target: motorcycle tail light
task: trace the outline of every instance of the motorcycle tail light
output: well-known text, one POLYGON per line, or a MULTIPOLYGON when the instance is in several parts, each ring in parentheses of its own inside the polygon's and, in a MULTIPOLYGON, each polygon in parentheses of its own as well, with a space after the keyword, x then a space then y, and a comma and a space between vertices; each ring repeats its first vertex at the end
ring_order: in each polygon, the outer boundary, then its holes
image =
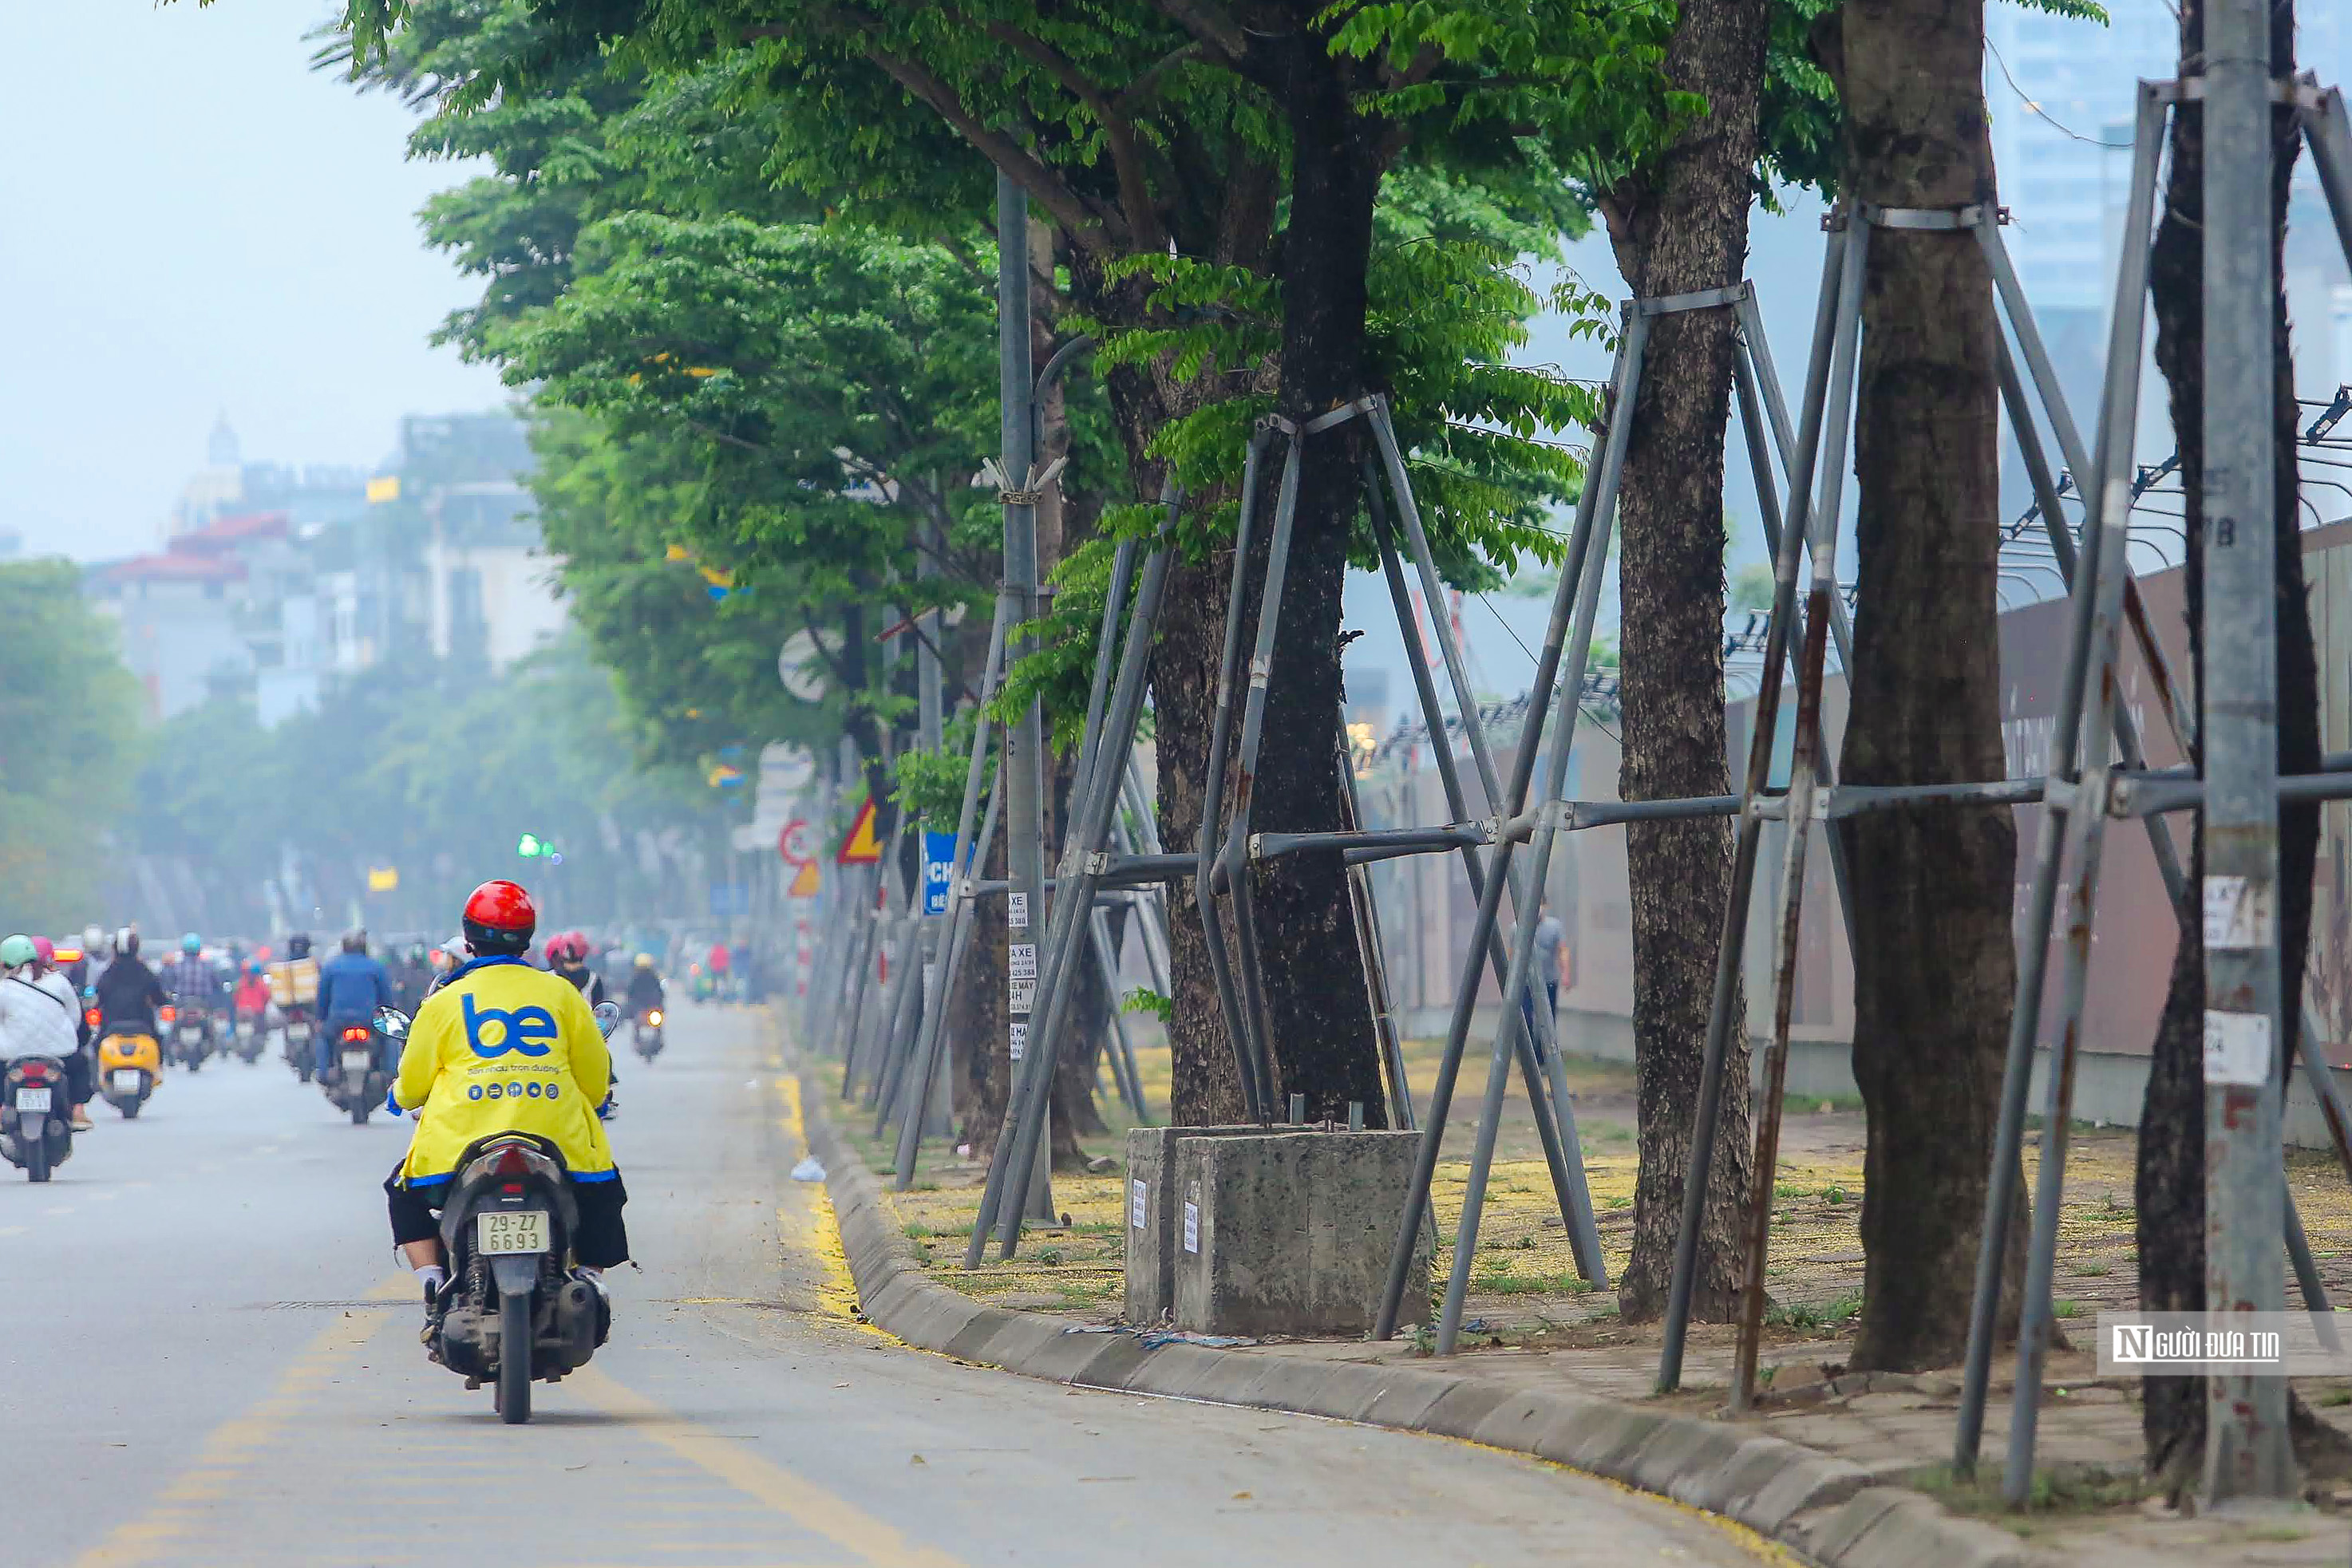
POLYGON ((92 1029, 98 1028, 100 1023, 100 1012, 99 1009, 93 1008, 85 1010, 84 1017, 86 1024, 92 1029))
POLYGON ((509 1145, 502 1152, 496 1172, 499 1176, 519 1177, 528 1174, 529 1166, 521 1146, 509 1145))
POLYGON ((159 1016, 161 1022, 168 1024, 173 1022, 176 1017, 177 1009, 173 1007, 167 1005, 159 1009, 159 1016))
POLYGON ((502 1185, 502 1192, 507 1195, 519 1195, 524 1190, 521 1183, 507 1183, 502 1185))
POLYGON ((20 1071, 23 1081, 33 1083, 43 1083, 47 1082, 50 1076, 49 1069, 44 1063, 29 1061, 23 1064, 20 1071))
POLYGON ((370 1035, 370 1030, 363 1026, 349 1026, 341 1031, 341 1040, 346 1042, 359 1043, 366 1041, 370 1035))

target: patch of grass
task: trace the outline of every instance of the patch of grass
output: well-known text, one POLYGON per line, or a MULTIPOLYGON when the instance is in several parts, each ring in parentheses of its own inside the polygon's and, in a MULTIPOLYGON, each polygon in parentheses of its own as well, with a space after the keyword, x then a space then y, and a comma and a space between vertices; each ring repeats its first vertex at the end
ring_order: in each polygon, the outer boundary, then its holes
POLYGON ((1823 1189, 1822 1195, 1825 1202, 1832 1206, 1842 1206, 1846 1200, 1847 1194, 1842 1186, 1832 1185, 1823 1189))
POLYGON ((1063 1261, 1063 1254, 1058 1248, 1048 1247, 1040 1249, 1034 1256, 1034 1260, 1037 1263, 1049 1266, 1057 1265, 1063 1261))
MULTIPOLYGON (((2135 1504, 2150 1492, 2150 1486, 2137 1474, 2107 1474, 2084 1469, 2036 1469, 2026 1503, 2028 1513, 2046 1515, 2085 1514, 2122 1510, 2135 1504)), ((2002 1496, 2002 1477, 1998 1465, 1980 1465, 1974 1478, 1956 1477, 1948 1465, 1935 1465, 1910 1473, 1906 1483, 1934 1497, 1957 1512, 1993 1518, 2018 1527, 2002 1496)))
POLYGON ((1777 1183, 1774 1189, 1774 1196, 1777 1200, 1790 1200, 1812 1196, 1811 1192, 1808 1189, 1786 1183, 1777 1183))
POLYGON ((929 1239, 937 1234, 929 1227, 919 1222, 908 1221, 902 1228, 904 1235, 910 1239, 920 1240, 929 1239))
POLYGON ((1572 1271, 1558 1276, 1525 1276, 1503 1270, 1474 1281, 1474 1288, 1482 1292, 1506 1296, 1534 1295, 1578 1295, 1591 1292, 1593 1286, 1572 1271))
POLYGON ((2094 1278, 2106 1276, 2111 1270, 2106 1263, 2099 1261, 2090 1261, 2078 1266, 2074 1270, 2078 1276, 2094 1278))
POLYGON ((2053 1316, 2060 1319, 2071 1319, 2082 1315, 2082 1307, 2080 1301, 2071 1299, 2056 1301, 2053 1308, 2053 1316))
POLYGON ((2318 1397, 2316 1404, 2326 1407, 2339 1407, 2352 1404, 2352 1389, 2337 1388, 2326 1391, 2318 1397))
POLYGON ((1632 1207, 1633 1199, 1629 1197, 1615 1197, 1608 1200, 1608 1207, 1612 1210, 1623 1209, 1632 1207))
POLYGON ((1769 1325, 1809 1332, 1835 1327, 1851 1321, 1861 1310, 1864 1298, 1859 1291, 1849 1292, 1824 1305, 1802 1302, 1769 1305, 1767 1309, 1764 1321, 1769 1325))

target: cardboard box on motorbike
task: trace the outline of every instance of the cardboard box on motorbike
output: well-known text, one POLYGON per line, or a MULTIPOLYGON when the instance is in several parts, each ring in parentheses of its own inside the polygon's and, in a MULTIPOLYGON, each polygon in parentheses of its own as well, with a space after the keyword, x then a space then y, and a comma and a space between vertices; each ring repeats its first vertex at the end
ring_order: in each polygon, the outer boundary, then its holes
POLYGON ((275 1004, 282 1009, 293 1006, 314 1006, 317 1000, 320 970, 316 958, 307 957, 271 963, 265 967, 265 977, 275 1004))

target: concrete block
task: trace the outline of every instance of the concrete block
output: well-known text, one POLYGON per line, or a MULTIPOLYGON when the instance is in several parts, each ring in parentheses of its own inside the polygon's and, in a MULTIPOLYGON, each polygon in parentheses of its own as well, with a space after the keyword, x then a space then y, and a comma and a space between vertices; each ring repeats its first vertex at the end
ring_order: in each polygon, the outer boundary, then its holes
POLYGON ((1553 1394, 1539 1390, 1517 1393, 1497 1405, 1468 1432, 1469 1440, 1487 1447, 1528 1453, 1553 1411, 1553 1394))
POLYGON ((1466 1439, 1485 1419, 1514 1392, 1506 1384, 1475 1382, 1465 1379, 1458 1382, 1433 1403, 1420 1423, 1417 1429, 1439 1435, 1466 1439))
POLYGON ((1937 1568, 2029 1568, 2046 1560, 2004 1529, 1952 1516, 1928 1498, 1896 1487, 1868 1489, 1836 1511, 1811 1536, 1809 1551, 1835 1568, 1914 1568, 1930 1563, 1937 1568))
MULTIPOLYGON (((1187 1332, 1258 1336, 1361 1333, 1372 1326, 1421 1141, 1416 1134, 1324 1132, 1178 1139, 1170 1179, 1160 1184, 1163 1210, 1172 1225, 1173 1320, 1187 1332)), ((1430 1286, 1426 1236, 1420 1239, 1406 1283, 1406 1300, 1425 1299, 1430 1286)))
POLYGON ((1148 1127, 1129 1129, 1125 1145, 1128 1185, 1125 1261, 1125 1321, 1139 1327, 1156 1328, 1168 1322, 1172 1312, 1175 1256, 1180 1242, 1181 1202, 1169 1201, 1176 1147, 1183 1140, 1265 1134, 1270 1129, 1253 1124, 1191 1127, 1148 1127))
POLYGON ((1787 1443, 1783 1466, 1754 1492, 1727 1500, 1727 1512, 1762 1532, 1776 1533, 1790 1520, 1808 1511, 1842 1505, 1870 1486, 1871 1476, 1857 1465, 1787 1443))

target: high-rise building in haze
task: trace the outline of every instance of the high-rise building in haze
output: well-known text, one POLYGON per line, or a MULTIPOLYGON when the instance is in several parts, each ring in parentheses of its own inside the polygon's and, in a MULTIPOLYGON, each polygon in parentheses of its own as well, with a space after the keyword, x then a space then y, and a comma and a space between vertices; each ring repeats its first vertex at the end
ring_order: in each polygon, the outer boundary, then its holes
MULTIPOLYGON (((2088 437, 2102 382, 2107 329, 2132 160, 2130 148, 2136 83, 2179 74, 2177 16, 2165 0, 2109 0, 2106 27, 1998 0, 1987 9, 1986 84, 2000 197, 2011 214, 2007 241, 2076 421, 2088 437)), ((2294 329, 2299 392, 2323 399, 2352 374, 2352 275, 2343 263, 2307 159, 2299 165, 2290 219, 2288 308, 2294 329)), ((2342 85, 2352 69, 2352 5, 2305 4, 2300 7, 2297 63, 2327 85, 2342 85)), ((2140 460, 2158 461, 2172 449, 2163 399, 2151 372, 2140 402, 2140 460)), ((2013 462, 2003 478, 2004 507, 2014 513, 2028 498, 2013 462)))

